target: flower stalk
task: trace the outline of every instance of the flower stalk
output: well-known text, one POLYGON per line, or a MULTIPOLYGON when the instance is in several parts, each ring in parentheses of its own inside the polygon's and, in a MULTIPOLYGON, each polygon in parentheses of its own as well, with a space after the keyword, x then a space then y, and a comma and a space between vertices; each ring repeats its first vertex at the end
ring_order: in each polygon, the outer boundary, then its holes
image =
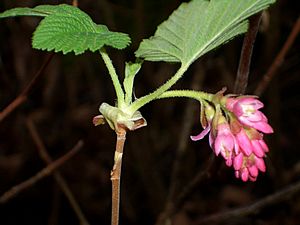
POLYGON ((157 98, 160 99, 167 98, 180 97, 184 97, 194 99, 201 102, 203 100, 205 100, 209 102, 213 101, 213 99, 215 95, 213 94, 208 93, 200 91, 188 90, 170 90, 172 91, 167 91, 162 94, 157 98))

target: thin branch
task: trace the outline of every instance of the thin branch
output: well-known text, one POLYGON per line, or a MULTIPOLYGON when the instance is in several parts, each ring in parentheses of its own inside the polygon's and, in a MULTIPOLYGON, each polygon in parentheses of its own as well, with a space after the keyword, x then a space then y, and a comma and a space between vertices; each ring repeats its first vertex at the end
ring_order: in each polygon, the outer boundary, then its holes
POLYGON ((244 38, 239 64, 236 80, 235 79, 234 93, 239 94, 244 94, 246 91, 246 87, 247 89, 249 75, 251 59, 253 48, 256 37, 259 27, 260 22, 262 15, 262 13, 260 13, 250 17, 249 22, 249 28, 244 38))
MULTIPOLYGON (((59 171, 54 171, 53 174, 54 177, 59 186, 67 198, 70 204, 73 209, 79 220, 81 225, 89 225, 89 224, 80 207, 70 189, 67 183, 60 173, 59 171)), ((46 148, 32 120, 27 118, 26 125, 34 142, 37 147, 40 156, 44 162, 48 165, 49 165, 53 162, 49 154, 48 153, 46 148)))
POLYGON ((211 154, 210 158, 203 168, 196 175, 182 190, 178 195, 176 199, 173 199, 173 201, 168 202, 164 210, 161 214, 157 222, 156 221, 156 225, 162 225, 171 223, 172 217, 180 210, 187 199, 199 185, 201 183, 205 180, 211 177, 211 172, 215 161, 215 157, 214 154, 211 154))
POLYGON ((219 222, 224 222, 230 219, 242 217, 254 214, 256 214, 261 210, 266 207, 270 205, 284 201, 291 197, 297 193, 300 192, 300 181, 294 183, 279 191, 265 197, 247 206, 242 207, 231 210, 226 211, 221 213, 213 214, 209 216, 202 219, 199 219, 196 223, 195 221, 195 225, 206 224, 215 224, 219 222))
MULTIPOLYGON (((0 112, 0 122, 1 122, 11 113, 19 106, 27 100, 28 95, 33 88, 35 84, 36 84, 40 77, 51 61, 55 53, 51 53, 46 59, 35 75, 34 75, 32 79, 28 84, 23 90, 18 97, 17 97, 4 109, 0 112)), ((73 6, 78 6, 78 0, 73 0, 72 3, 73 6)))
POLYGON ((54 53, 51 53, 39 69, 32 79, 28 84, 23 90, 18 97, 15 98, 4 110, 0 112, 0 122, 2 121, 12 112, 19 106, 27 100, 28 95, 41 76, 44 71, 52 59, 54 55, 54 53))
POLYGON ((300 31, 300 18, 299 16, 294 26, 285 43, 273 62, 266 73, 264 75, 261 81, 258 85, 254 93, 259 96, 263 93, 275 75, 278 70, 278 69, 282 64, 284 61, 286 55, 289 50, 293 44, 296 38, 300 31))
POLYGON ((0 198, 0 203, 5 203, 9 200, 14 197, 25 189, 30 187, 43 178, 50 175, 51 173, 63 164, 78 152, 83 145, 83 142, 80 140, 71 150, 64 155, 58 159, 56 160, 45 168, 40 171, 35 175, 27 180, 13 187, 2 195, 0 198))
POLYGON ((211 177, 211 174, 214 166, 215 160, 215 155, 212 153, 209 159, 205 165, 204 168, 199 171, 196 175, 184 188, 178 196, 177 200, 174 202, 175 210, 173 213, 173 215, 180 209, 186 200, 193 192, 198 186, 201 183, 205 180, 211 177))
POLYGON ((118 225, 119 223, 119 215, 120 195, 120 184, 121 172, 122 160, 124 145, 126 138, 126 131, 125 129, 120 127, 116 132, 117 136, 116 148, 114 158, 114 164, 113 168, 111 172, 112 190, 112 210, 111 225, 118 225))
POLYGON ((78 7, 78 0, 73 0, 72 3, 73 6, 78 7))

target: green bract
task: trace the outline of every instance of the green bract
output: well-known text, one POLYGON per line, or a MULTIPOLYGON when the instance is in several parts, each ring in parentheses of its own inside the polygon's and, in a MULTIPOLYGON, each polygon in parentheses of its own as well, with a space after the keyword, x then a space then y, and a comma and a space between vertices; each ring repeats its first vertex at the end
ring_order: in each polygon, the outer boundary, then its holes
POLYGON ((119 49, 123 49, 129 45, 130 39, 128 35, 123 33, 109 31, 105 25, 96 25, 88 15, 76 7, 64 4, 54 6, 50 5, 43 5, 32 8, 17 8, 8 10, 0 14, 0 18, 16 16, 40 16, 45 17, 39 25, 33 35, 32 42, 33 48, 38 49, 58 52, 61 51, 65 54, 73 51, 77 55, 89 50, 95 52, 104 46, 104 45, 119 49))
POLYGON ((137 74, 141 67, 142 63, 142 61, 138 61, 134 63, 128 62, 127 64, 126 62, 125 71, 125 76, 123 84, 125 91, 125 101, 127 105, 131 104, 132 100, 134 79, 136 74, 137 74))
POLYGON ((153 37, 143 41, 136 52, 136 56, 152 61, 180 62, 184 65, 189 65, 201 56, 213 49, 225 43, 237 35, 246 32, 248 26, 246 18, 268 7, 270 4, 275 2, 275 0, 235 0, 231 1, 227 0, 194 0, 188 3, 182 3, 178 9, 172 13, 168 20, 162 23, 158 28, 153 37))

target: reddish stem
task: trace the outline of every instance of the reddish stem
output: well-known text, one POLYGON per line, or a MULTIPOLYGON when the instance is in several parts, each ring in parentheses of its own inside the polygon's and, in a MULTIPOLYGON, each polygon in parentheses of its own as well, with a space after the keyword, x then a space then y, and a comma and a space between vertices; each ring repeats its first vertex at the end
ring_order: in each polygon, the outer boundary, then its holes
POLYGON ((43 72, 46 68, 52 59, 54 55, 54 53, 50 54, 45 61, 39 69, 32 79, 28 84, 23 90, 18 97, 17 97, 1 112, 0 113, 0 122, 1 122, 11 113, 19 106, 27 100, 28 95, 35 85, 43 72))
POLYGON ((116 130, 117 138, 116 147, 114 159, 114 164, 113 168, 111 172, 112 190, 112 212, 111 225, 118 225, 119 223, 119 215, 120 195, 120 184, 121 172, 122 160, 124 145, 126 138, 126 130, 123 128, 119 128, 117 132, 116 130))
POLYGON ((249 28, 244 38, 241 54, 239 64, 236 80, 235 79, 234 93, 239 94, 244 94, 246 91, 247 86, 248 82, 250 67, 252 53, 254 44, 258 30, 262 14, 263 13, 260 13, 250 17, 249 22, 249 28))

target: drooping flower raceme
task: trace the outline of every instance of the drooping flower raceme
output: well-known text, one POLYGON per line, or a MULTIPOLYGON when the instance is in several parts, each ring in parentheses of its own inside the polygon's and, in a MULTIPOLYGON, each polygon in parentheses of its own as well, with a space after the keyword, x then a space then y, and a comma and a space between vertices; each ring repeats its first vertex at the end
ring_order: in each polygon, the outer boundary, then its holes
POLYGON ((256 97, 247 96, 233 97, 222 96, 216 103, 212 102, 217 109, 212 117, 205 119, 209 122, 207 127, 202 127, 206 129, 197 136, 191 136, 192 140, 200 140, 207 134, 210 132, 210 143, 213 150, 218 157, 219 153, 225 160, 227 166, 234 168, 236 177, 241 179, 244 181, 255 181, 260 171, 265 173, 266 169, 264 159, 265 155, 269 150, 263 139, 263 133, 273 133, 273 129, 268 123, 266 116, 259 110, 263 107, 263 103, 259 101, 256 97))

